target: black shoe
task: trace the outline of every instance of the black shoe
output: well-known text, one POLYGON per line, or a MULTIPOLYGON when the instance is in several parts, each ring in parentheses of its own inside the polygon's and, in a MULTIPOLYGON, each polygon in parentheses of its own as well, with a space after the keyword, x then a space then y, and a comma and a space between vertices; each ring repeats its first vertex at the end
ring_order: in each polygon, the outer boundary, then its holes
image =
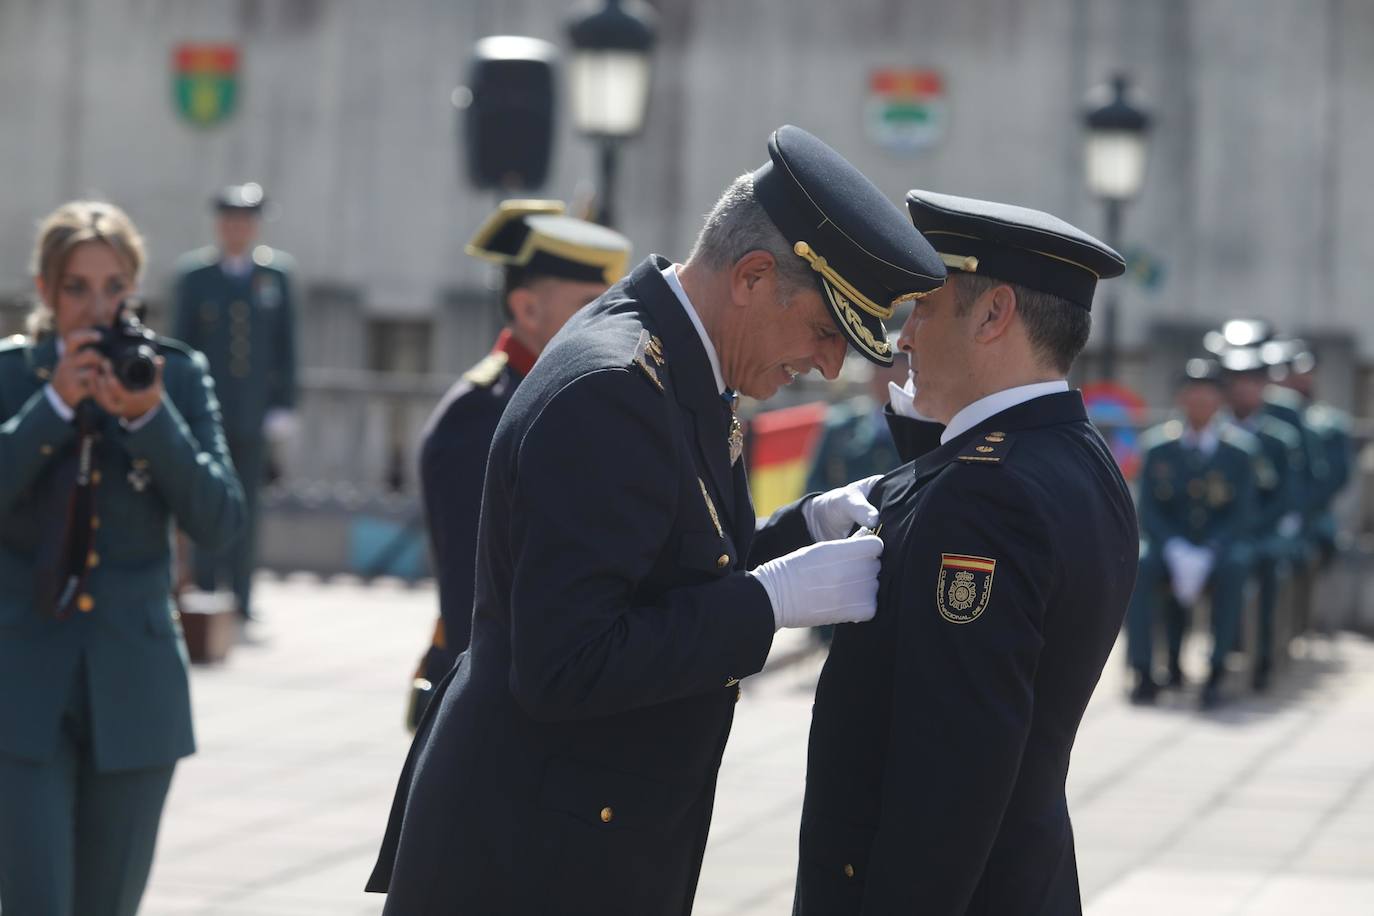
POLYGON ((1147 672, 1137 672, 1136 677, 1136 682, 1129 695, 1130 702, 1135 705, 1151 705, 1156 701, 1159 689, 1152 676, 1147 672))
POLYGON ((1270 665, 1266 663, 1260 663, 1255 669, 1252 676, 1252 686, 1256 693, 1263 693, 1267 691, 1270 685, 1271 675, 1270 665))
POLYGON ((1209 677, 1202 690, 1199 699, 1199 707, 1203 710, 1213 710, 1222 704, 1224 700, 1221 690, 1221 675, 1214 671, 1209 677))
POLYGON ((1186 686, 1186 680, 1180 666, 1175 665, 1170 667, 1167 679, 1164 685, 1165 689, 1180 689, 1186 686))

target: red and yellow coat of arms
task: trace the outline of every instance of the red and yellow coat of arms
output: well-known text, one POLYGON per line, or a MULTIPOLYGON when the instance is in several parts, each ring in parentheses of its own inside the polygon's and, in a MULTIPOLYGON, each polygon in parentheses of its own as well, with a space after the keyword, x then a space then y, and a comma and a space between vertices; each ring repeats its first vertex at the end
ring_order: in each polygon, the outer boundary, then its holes
POLYGON ((943 553, 937 588, 937 607, 942 617, 949 622, 959 624, 970 623, 979 617, 988 604, 996 563, 993 559, 967 555, 943 553))

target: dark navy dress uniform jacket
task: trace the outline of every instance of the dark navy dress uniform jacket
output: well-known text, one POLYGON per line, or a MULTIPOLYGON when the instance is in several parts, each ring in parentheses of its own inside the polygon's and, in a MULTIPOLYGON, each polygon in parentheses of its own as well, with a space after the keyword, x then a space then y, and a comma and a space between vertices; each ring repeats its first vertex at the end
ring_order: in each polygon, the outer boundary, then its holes
POLYGON ((700 339, 660 272, 669 262, 653 257, 566 324, 509 401, 491 448, 481 514, 472 643, 441 687, 416 735, 369 890, 389 890, 386 914, 607 914, 680 916, 690 910, 709 825, 716 778, 738 694, 736 680, 763 667, 775 626, 766 591, 743 571, 760 560, 810 542, 798 507, 785 511, 757 539, 743 461, 731 466, 728 453, 729 419, 700 339))
MULTIPOLYGON (((1137 569, 1137 526, 1130 496, 1106 445, 1088 421, 1078 392, 1047 395, 1008 409, 886 476, 869 497, 880 509, 884 550, 876 618, 869 624, 838 626, 818 687, 810 742, 795 912, 807 916, 854 914, 1072 914, 1081 912, 1072 833, 1063 791, 1075 732, 1120 628, 1137 569)), ((934 444, 914 422, 896 420, 894 436, 905 457, 934 444)))

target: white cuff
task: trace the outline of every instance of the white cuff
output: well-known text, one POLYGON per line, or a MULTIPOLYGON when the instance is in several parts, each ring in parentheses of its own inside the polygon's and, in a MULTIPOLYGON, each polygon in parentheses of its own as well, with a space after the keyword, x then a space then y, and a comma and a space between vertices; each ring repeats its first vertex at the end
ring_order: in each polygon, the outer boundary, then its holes
POLYGON ((150 422, 156 415, 160 409, 160 403, 154 405, 152 408, 134 420, 128 420, 124 418, 120 418, 120 424, 127 432, 134 432, 142 428, 150 422))
POLYGON ((75 410, 64 402, 51 383, 47 383, 43 388, 45 396, 54 410, 60 418, 69 423, 73 421, 75 417, 75 410))

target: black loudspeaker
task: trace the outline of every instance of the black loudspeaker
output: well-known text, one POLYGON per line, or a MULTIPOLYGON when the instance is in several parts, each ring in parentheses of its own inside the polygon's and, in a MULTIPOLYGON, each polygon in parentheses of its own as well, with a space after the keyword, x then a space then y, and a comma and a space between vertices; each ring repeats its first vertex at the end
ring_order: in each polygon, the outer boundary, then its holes
POLYGON ((471 67, 461 129, 464 136, 469 179, 476 188, 506 191, 539 189, 546 183, 553 145, 555 96, 554 77, 555 48, 546 41, 516 36, 495 36, 478 41, 471 67))

